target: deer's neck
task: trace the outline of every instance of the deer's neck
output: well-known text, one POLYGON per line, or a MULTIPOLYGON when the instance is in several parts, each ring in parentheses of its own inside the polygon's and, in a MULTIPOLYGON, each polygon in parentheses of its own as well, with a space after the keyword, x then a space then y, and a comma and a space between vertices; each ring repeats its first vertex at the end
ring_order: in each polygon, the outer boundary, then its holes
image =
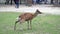
POLYGON ((36 17, 38 14, 39 13, 34 13, 34 17, 36 17))

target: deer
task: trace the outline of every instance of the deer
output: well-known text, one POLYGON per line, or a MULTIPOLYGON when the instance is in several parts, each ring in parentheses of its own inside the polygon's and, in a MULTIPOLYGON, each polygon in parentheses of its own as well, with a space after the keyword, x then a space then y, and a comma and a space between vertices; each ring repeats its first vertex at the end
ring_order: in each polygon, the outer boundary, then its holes
POLYGON ((28 29, 33 29, 32 28, 32 27, 31 23, 32 19, 38 15, 38 14, 42 14, 42 12, 41 12, 37 9, 35 13, 34 14, 30 13, 26 13, 19 15, 17 21, 16 21, 14 26, 14 30, 16 30, 16 24, 18 23, 22 24, 23 22, 27 21, 28 25, 28 29), (29 27, 30 25, 30 28, 29 27))

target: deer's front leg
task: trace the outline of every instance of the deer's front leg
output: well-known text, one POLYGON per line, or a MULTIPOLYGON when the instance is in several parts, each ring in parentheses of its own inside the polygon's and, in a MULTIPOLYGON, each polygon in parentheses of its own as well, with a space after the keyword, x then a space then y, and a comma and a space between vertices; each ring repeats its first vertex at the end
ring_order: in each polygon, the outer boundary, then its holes
POLYGON ((27 21, 28 25, 27 23, 28 29, 29 31, 29 21, 27 21))
POLYGON ((30 22, 30 29, 32 29, 31 19, 30 22))
POLYGON ((28 25, 28 30, 31 29, 32 29, 31 21, 27 21, 28 25))

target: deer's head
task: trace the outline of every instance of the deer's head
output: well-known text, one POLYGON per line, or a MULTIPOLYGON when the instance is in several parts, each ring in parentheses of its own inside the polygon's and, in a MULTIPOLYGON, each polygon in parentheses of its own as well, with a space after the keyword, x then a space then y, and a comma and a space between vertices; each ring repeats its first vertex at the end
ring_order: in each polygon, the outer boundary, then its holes
POLYGON ((42 12, 40 12, 37 8, 36 13, 38 14, 42 14, 42 12))

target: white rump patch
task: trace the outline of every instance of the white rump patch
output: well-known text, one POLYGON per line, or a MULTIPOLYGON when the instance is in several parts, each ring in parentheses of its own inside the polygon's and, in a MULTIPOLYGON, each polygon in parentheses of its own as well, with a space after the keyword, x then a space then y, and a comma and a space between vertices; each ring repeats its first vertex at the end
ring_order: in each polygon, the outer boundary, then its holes
POLYGON ((17 17, 16 20, 17 21, 21 19, 22 18, 17 17))

